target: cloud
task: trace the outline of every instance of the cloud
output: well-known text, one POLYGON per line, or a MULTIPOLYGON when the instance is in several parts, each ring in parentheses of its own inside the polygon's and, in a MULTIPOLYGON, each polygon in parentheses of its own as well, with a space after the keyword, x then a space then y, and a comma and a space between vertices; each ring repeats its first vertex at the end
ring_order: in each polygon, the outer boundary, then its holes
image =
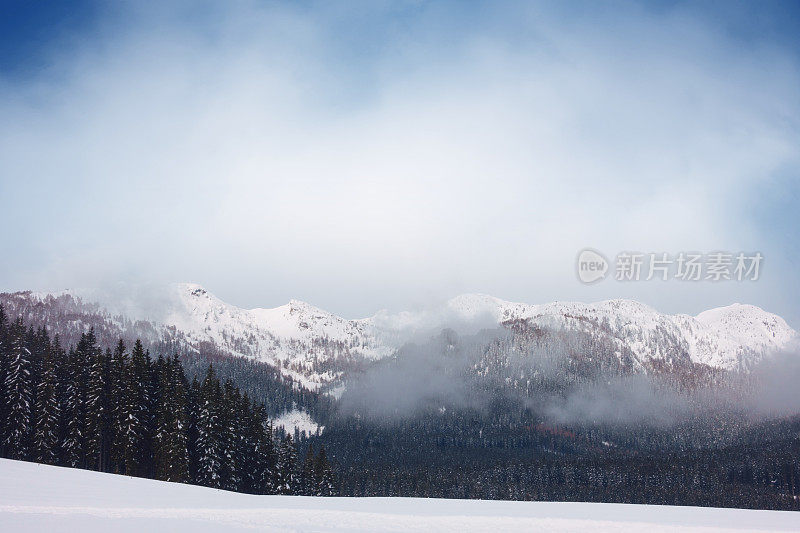
MULTIPOLYGON (((584 426, 600 425, 609 428, 625 426, 646 429, 704 426, 716 428, 735 427, 740 429, 767 421, 797 416, 800 411, 800 392, 796 386, 800 376, 800 357, 796 348, 766 356, 747 373, 719 372, 707 381, 681 381, 674 375, 630 373, 618 373, 598 363, 589 369, 576 365, 571 359, 575 351, 592 351, 590 360, 607 362, 616 359, 616 347, 595 341, 588 342, 578 333, 555 330, 543 333, 537 342, 506 329, 497 327, 470 334, 446 328, 423 339, 422 332, 416 342, 403 345, 395 356, 378 362, 351 376, 341 397, 338 414, 346 417, 354 415, 383 423, 393 423, 424 414, 467 410, 487 414, 502 404, 501 413, 527 414, 548 423, 584 426)), ((461 328, 465 322, 454 320, 449 324, 461 328)), ((702 375, 702 369, 695 369, 695 379, 702 375)))
POLYGON ((789 267, 776 246, 772 255, 774 277, 755 287, 685 286, 579 286, 572 267, 576 252, 589 245, 602 251, 763 250, 764 235, 740 209, 776 170, 798 163, 798 78, 795 60, 781 48, 736 41, 710 19, 681 11, 653 13, 627 3, 619 13, 604 13, 598 23, 548 8, 514 3, 464 14, 456 5, 386 4, 355 10, 241 3, 195 14, 185 5, 146 11, 134 5, 110 15, 97 35, 53 53, 50 69, 34 80, 9 78, 0 81, 0 192, 12 201, 7 217, 18 222, 16 234, 2 238, 21 255, 0 272, 7 288, 59 288, 136 278, 145 281, 200 281, 224 298, 244 306, 275 305, 295 296, 349 316, 366 315, 383 306, 404 307, 461 292, 488 292, 513 300, 594 299, 623 295, 643 299, 666 311, 697 310, 738 299, 781 308, 780 271, 789 267))

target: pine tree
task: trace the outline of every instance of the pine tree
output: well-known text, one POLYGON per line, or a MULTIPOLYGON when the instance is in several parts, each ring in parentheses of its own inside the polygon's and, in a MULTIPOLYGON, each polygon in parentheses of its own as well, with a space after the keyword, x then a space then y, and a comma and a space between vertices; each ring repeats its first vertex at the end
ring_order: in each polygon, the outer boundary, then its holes
POLYGON ((34 438, 34 457, 37 462, 48 464, 57 464, 60 456, 60 431, 61 409, 58 386, 60 372, 59 367, 61 362, 58 357, 61 353, 60 347, 48 342, 36 391, 34 438))
POLYGON ((25 337, 26 331, 20 317, 9 329, 8 335, 7 366, 4 391, 5 395, 6 424, 5 439, 3 445, 6 456, 13 459, 27 459, 30 451, 30 442, 32 431, 31 423, 32 393, 30 350, 25 344, 25 337))
POLYGON ((31 431, 29 443, 29 460, 36 460, 37 454, 37 448, 35 442, 37 420, 39 419, 38 410, 39 402, 38 397, 40 383, 42 382, 42 377, 45 361, 49 347, 49 339, 46 330, 42 327, 35 329, 32 327, 28 327, 25 337, 25 344, 28 348, 30 352, 29 363, 31 390, 31 407, 29 416, 31 431))
POLYGON ((155 439, 157 428, 157 413, 160 400, 159 374, 166 361, 160 354, 156 362, 152 361, 148 351, 145 355, 143 369, 143 388, 144 394, 142 412, 143 429, 142 450, 142 462, 143 470, 139 475, 150 478, 155 477, 155 463, 154 459, 155 439))
POLYGON ((55 335, 52 345, 54 366, 54 372, 56 377, 55 388, 56 402, 59 406, 58 419, 56 431, 56 438, 57 442, 56 449, 57 456, 56 461, 56 465, 67 465, 67 453, 64 445, 67 441, 69 413, 68 408, 68 385, 70 381, 71 372, 69 366, 69 357, 67 351, 61 346, 59 336, 55 335))
POLYGON ((241 414, 239 410, 241 399, 238 389, 234 386, 231 380, 226 380, 220 405, 219 413, 222 430, 221 441, 222 445, 221 486, 227 490, 237 491, 241 482, 240 460, 241 438, 241 414))
POLYGON ((220 386, 213 369, 213 365, 209 365, 200 393, 197 429, 197 480, 199 484, 220 489, 222 483, 221 476, 224 458, 224 439, 222 422, 219 411, 223 395, 220 386))
POLYGON ((257 435, 254 430, 254 424, 253 419, 254 415, 252 405, 248 395, 246 392, 240 396, 237 410, 239 422, 238 435, 237 466, 240 476, 238 489, 240 492, 255 493, 258 482, 258 459, 257 454, 258 450, 257 435))
POLYGON ((189 478, 192 483, 197 483, 198 461, 197 445, 198 439, 198 430, 199 404, 201 395, 200 384, 195 375, 188 388, 187 395, 187 442, 188 472, 189 478))
POLYGON ((109 392, 111 409, 110 414, 111 421, 110 428, 111 434, 110 438, 111 442, 109 453, 109 471, 116 473, 125 473, 126 435, 126 416, 128 411, 127 396, 127 381, 129 361, 124 342, 121 338, 111 356, 109 367, 109 392))
POLYGON ((304 460, 300 479, 301 495, 312 496, 317 492, 317 488, 315 466, 315 457, 313 447, 313 445, 309 445, 304 460))
POLYGON ((66 439, 63 445, 66 464, 73 467, 84 468, 88 467, 88 449, 89 431, 87 427, 89 403, 89 371, 97 348, 93 330, 82 335, 75 349, 71 351, 68 360, 69 372, 66 396, 66 418, 67 432, 66 439))
POLYGON ((165 481, 184 482, 189 481, 189 462, 187 442, 186 392, 184 387, 185 377, 179 361, 176 356, 161 365, 159 404, 157 418, 157 428, 154 441, 155 447, 156 477, 165 481))
POLYGON ((92 350, 93 354, 90 360, 89 380, 87 400, 87 460, 90 468, 100 471, 109 471, 110 453, 112 438, 111 432, 112 416, 111 391, 111 363, 112 355, 109 349, 105 353, 98 350, 92 350))
POLYGON ((295 494, 298 488, 297 486, 295 473, 296 463, 296 452, 292 440, 291 435, 286 435, 280 445, 278 453, 278 460, 276 482, 276 490, 278 494, 295 494))
POLYGON ((266 410, 263 404, 254 405, 252 411, 252 431, 255 436, 254 440, 255 470, 253 491, 258 494, 272 494, 276 493, 277 460, 272 426, 266 415, 266 410))
POLYGON ((125 368, 124 385, 124 395, 121 414, 122 421, 120 438, 122 449, 122 462, 124 473, 129 475, 142 477, 147 476, 149 469, 149 445, 147 437, 147 427, 149 399, 149 388, 150 371, 146 354, 140 341, 137 340, 131 353, 130 362, 125 368))
POLYGON ((316 488, 314 495, 319 496, 332 496, 334 492, 335 482, 333 471, 328 461, 324 446, 322 446, 315 462, 316 488))
POLYGON ((8 322, 4 307, 0 304, 0 456, 5 456, 5 446, 8 414, 7 410, 5 380, 7 375, 8 361, 8 322))

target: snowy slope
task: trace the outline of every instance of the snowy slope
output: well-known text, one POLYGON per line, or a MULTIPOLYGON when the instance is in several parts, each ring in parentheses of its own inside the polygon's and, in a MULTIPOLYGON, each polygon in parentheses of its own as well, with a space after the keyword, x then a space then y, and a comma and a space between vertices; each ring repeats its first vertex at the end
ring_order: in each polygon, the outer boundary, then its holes
POLYGON ((282 371, 311 389, 318 389, 320 385, 333 381, 342 371, 341 367, 353 361, 378 358, 391 354, 391 349, 377 341, 370 328, 364 322, 344 319, 295 299, 285 305, 271 309, 259 308, 247 310, 227 304, 197 284, 182 283, 172 287, 170 313, 162 319, 165 324, 175 327, 186 335, 190 341, 196 343, 209 341, 231 353, 272 363, 281 367, 282 371))
POLYGON ((710 533, 760 531, 800 531, 800 513, 706 508, 601 504, 419 499, 413 498, 329 498, 244 495, 213 489, 0 459, 0 532, 61 531, 101 532, 186 531, 190 532, 256 530, 265 531, 328 531, 351 532, 412 531, 493 532, 497 531, 612 532, 660 532, 710 533))
MULTIPOLYGON (((342 377, 370 362, 391 355, 405 342, 436 334, 442 327, 456 327, 468 332, 523 319, 534 325, 568 331, 579 331, 602 337, 619 348, 619 353, 633 353, 635 369, 646 373, 663 362, 667 367, 690 368, 694 362, 729 370, 747 370, 772 351, 784 349, 797 339, 797 334, 779 317, 754 306, 737 304, 704 312, 696 316, 663 314, 643 304, 628 300, 611 300, 594 303, 556 302, 536 305, 509 302, 487 295, 463 295, 429 308, 392 314, 382 310, 370 318, 349 320, 296 300, 275 308, 243 309, 223 302, 198 284, 183 283, 171 286, 150 299, 150 312, 139 311, 146 306, 132 305, 122 315, 151 321, 155 331, 178 338, 199 350, 210 344, 225 352, 270 363, 280 368, 281 372, 313 390, 336 389, 342 377)), ((98 300, 101 305, 110 305, 121 299, 119 292, 105 302, 96 292, 80 292, 86 301, 98 300)), ((31 292, 32 299, 44 297, 31 292)))
POLYGON ((705 362, 713 366, 728 368, 735 368, 753 362, 748 359, 751 352, 764 353, 774 349, 786 348, 797 336, 781 317, 765 312, 756 306, 737 304, 709 310, 697 315, 696 320, 705 327, 711 337, 716 337, 727 344, 715 350, 708 350, 705 362))
POLYGON ((282 414, 273 421, 273 427, 276 429, 282 427, 289 434, 293 434, 295 430, 299 431, 301 434, 305 434, 309 436, 315 435, 324 431, 324 426, 318 425, 307 412, 298 409, 294 409, 282 414))
POLYGON ((704 312, 697 316, 663 314, 650 307, 635 301, 618 299, 594 303, 558 302, 536 305, 509 302, 487 295, 460 295, 441 306, 418 313, 378 314, 372 320, 376 327, 386 331, 405 331, 407 335, 437 325, 454 323, 482 325, 502 323, 515 320, 526 320, 535 325, 588 332, 607 337, 620 346, 630 348, 643 371, 654 360, 695 362, 730 370, 745 370, 773 351, 787 348, 797 337, 797 333, 781 318, 755 306, 737 304, 704 312))

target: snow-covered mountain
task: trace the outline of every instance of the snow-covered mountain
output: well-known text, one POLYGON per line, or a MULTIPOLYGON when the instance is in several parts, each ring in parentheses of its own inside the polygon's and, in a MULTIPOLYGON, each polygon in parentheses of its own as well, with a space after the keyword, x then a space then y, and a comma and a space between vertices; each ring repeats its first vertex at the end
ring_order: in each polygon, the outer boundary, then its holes
MULTIPOLYGON (((732 371, 747 370, 772 351, 785 349, 797 340, 797 334, 782 318, 751 305, 736 304, 703 312, 696 316, 663 314, 646 305, 631 300, 612 300, 595 303, 557 302, 535 305, 509 302, 486 295, 463 295, 424 310, 393 313, 383 311, 364 319, 346 319, 296 300, 275 308, 243 309, 223 302, 198 284, 183 283, 170 286, 154 299, 158 304, 146 312, 142 306, 132 305, 122 311, 130 321, 147 320, 153 335, 159 332, 199 350, 212 346, 220 351, 273 364, 285 375, 313 390, 334 389, 343 376, 374 361, 391 355, 407 341, 433 335, 446 326, 468 332, 523 322, 528 326, 568 332, 588 333, 633 359, 635 370, 649 373, 659 362, 667 366, 701 364, 732 371)), ((86 301, 96 299, 101 305, 112 305, 96 292, 74 291, 86 301)), ((44 298, 44 294, 26 293, 31 299, 44 298)))
POLYGON ((681 359, 728 370, 747 370, 769 353, 787 348, 797 340, 797 333, 780 317, 752 305, 735 304, 706 311, 696 316, 663 314, 648 306, 632 300, 611 300, 594 303, 558 302, 535 305, 508 302, 488 295, 471 294, 456 297, 437 308, 419 313, 401 313, 397 315, 378 314, 370 320, 382 330, 407 331, 420 330, 432 325, 453 322, 483 324, 503 324, 522 319, 532 325, 569 331, 582 331, 603 337, 631 351, 642 368, 646 369, 653 360, 669 361, 681 359))
POLYGON ((181 330, 192 345, 210 341, 231 354, 254 358, 280 366, 284 373, 312 389, 331 382, 347 367, 365 360, 380 358, 392 353, 391 347, 378 342, 368 321, 347 320, 303 302, 295 300, 276 308, 242 309, 224 302, 197 284, 183 283, 171 287, 169 312, 158 321, 181 330))

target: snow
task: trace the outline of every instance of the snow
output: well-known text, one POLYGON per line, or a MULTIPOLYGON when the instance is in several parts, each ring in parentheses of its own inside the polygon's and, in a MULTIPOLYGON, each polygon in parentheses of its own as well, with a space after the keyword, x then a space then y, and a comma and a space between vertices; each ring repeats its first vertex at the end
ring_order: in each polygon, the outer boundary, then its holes
POLYGON ((346 385, 338 385, 338 386, 331 388, 324 393, 328 395, 337 400, 339 400, 346 390, 346 385))
POLYGON ((798 335, 782 318, 752 305, 737 304, 707 311, 697 316, 663 314, 644 304, 632 300, 616 299, 593 303, 559 302, 532 304, 509 302, 485 294, 467 294, 451 299, 444 304, 415 313, 405 312, 393 315, 383 312, 373 318, 374 325, 385 331, 403 331, 407 338, 416 332, 435 329, 453 323, 481 325, 485 328, 487 319, 495 324, 514 319, 525 319, 541 326, 589 332, 606 336, 621 348, 630 348, 643 371, 651 360, 685 357, 694 362, 729 370, 745 370, 772 352, 785 349, 798 339, 798 335))
POLYGON ((283 373, 312 390, 319 390, 321 386, 334 381, 340 376, 337 372, 319 372, 314 369, 315 365, 340 357, 345 359, 349 356, 366 359, 380 358, 390 354, 392 349, 380 343, 362 321, 345 319, 301 301, 291 300, 288 304, 274 308, 242 309, 224 302, 197 284, 183 283, 172 286, 172 312, 162 321, 185 333, 191 342, 211 341, 233 354, 269 362, 280 367, 283 373))
POLYGON ((712 533, 760 531, 800 531, 800 513, 707 508, 605 504, 488 501, 402 498, 327 498, 244 495, 213 489, 0 459, 0 532, 57 531, 106 532, 175 531, 200 532, 241 530, 343 532, 421 531, 484 532, 504 531, 605 532, 650 532, 712 533))
POLYGON ((781 317, 766 312, 755 306, 736 303, 732 305, 709 310, 699 314, 696 318, 705 328, 729 343, 725 348, 712 353, 708 363, 714 366, 734 368, 741 363, 749 363, 745 360, 747 348, 762 353, 772 349, 788 347, 795 339, 796 334, 781 317))
MULTIPOLYGON (((631 350, 640 371, 647 371, 652 361, 673 359, 701 363, 728 370, 747 370, 771 352, 784 349, 797 340, 797 333, 781 318, 755 306, 737 304, 707 311, 696 316, 663 314, 648 306, 635 301, 618 299, 594 303, 556 302, 541 304, 514 303, 484 294, 466 294, 427 308, 391 314, 385 310, 364 319, 346 319, 298 300, 273 308, 244 309, 225 303, 197 283, 174 284, 151 300, 159 303, 148 316, 133 316, 129 318, 151 320, 165 331, 173 327, 183 334, 189 346, 199 349, 209 342, 234 355, 251 358, 273 364, 286 376, 314 391, 337 391, 345 374, 354 362, 379 359, 392 355, 404 343, 438 333, 441 328, 457 326, 460 331, 473 332, 515 319, 525 319, 541 326, 588 332, 606 337, 618 346, 619 354, 631 350)), ((131 304, 127 308, 136 309, 143 306, 131 304)))
POLYGON ((293 434, 296 428, 301 433, 309 435, 316 435, 318 430, 320 433, 324 430, 324 426, 321 426, 315 422, 307 412, 295 409, 282 414, 273 421, 274 428, 283 427, 288 434, 293 434))

